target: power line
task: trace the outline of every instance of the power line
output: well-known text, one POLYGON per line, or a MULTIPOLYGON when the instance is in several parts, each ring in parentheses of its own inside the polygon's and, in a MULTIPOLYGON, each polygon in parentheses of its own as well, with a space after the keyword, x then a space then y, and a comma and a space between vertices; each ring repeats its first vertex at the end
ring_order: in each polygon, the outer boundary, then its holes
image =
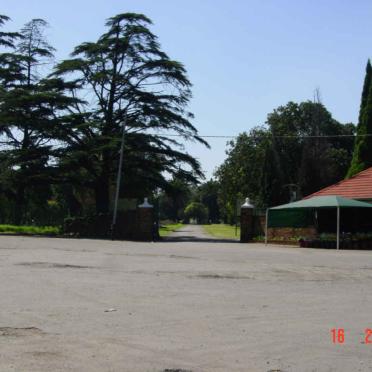
MULTIPOLYGON (((271 134, 267 136, 260 135, 256 136, 257 135, 246 135, 246 137, 251 138, 264 138, 268 137, 275 138, 290 138, 305 139, 309 138, 309 139, 332 138, 347 138, 368 137, 372 137, 372 134, 364 134, 356 135, 358 134, 332 135, 310 135, 306 136, 286 135, 279 135, 279 136, 271 134)), ((234 135, 236 136, 221 135, 199 135, 196 137, 205 138, 212 138, 231 139, 235 139, 240 136, 234 135)), ((163 133, 153 134, 149 133, 154 136, 173 137, 181 137, 185 138, 187 136, 180 134, 167 134, 163 133)))
MULTIPOLYGON (((238 138, 238 136, 234 136, 216 135, 197 135, 197 137, 204 138, 222 138, 229 139, 238 138)), ((160 133, 156 134, 150 134, 156 136, 173 137, 183 137, 183 138, 187 137, 187 135, 175 134, 167 134, 160 133)), ((193 134, 192 136, 194 136, 193 134)))

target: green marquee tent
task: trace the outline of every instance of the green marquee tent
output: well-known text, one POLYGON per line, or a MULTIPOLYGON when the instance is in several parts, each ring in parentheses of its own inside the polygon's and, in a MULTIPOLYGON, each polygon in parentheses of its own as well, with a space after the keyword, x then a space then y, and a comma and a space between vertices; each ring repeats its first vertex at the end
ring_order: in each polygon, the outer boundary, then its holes
POLYGON ((372 208, 372 204, 367 203, 356 200, 344 198, 339 196, 319 196, 290 203, 267 209, 266 216, 266 224, 265 241, 267 245, 268 233, 268 226, 269 214, 271 210, 281 210, 304 209, 337 208, 337 249, 339 249, 340 237, 340 208, 372 208))

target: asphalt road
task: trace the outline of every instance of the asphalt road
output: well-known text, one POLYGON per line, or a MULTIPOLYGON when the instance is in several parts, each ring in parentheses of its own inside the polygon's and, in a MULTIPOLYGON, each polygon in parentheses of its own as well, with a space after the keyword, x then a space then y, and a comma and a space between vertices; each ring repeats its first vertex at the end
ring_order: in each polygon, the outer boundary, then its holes
POLYGON ((158 371, 183 369, 194 371, 372 371, 372 355, 372 336, 365 340, 365 328, 372 328, 372 252, 321 250, 208 241, 200 237, 181 242, 141 243, 92 240, 0 237, 0 371, 91 371, 158 371), (331 334, 332 328, 344 328, 345 343, 333 344, 331 334))
POLYGON ((235 239, 224 239, 210 235, 203 229, 201 225, 196 225, 190 224, 186 225, 175 231, 170 235, 165 238, 166 241, 171 242, 187 242, 202 243, 209 242, 218 243, 216 242, 225 243, 239 243, 239 236, 235 239))

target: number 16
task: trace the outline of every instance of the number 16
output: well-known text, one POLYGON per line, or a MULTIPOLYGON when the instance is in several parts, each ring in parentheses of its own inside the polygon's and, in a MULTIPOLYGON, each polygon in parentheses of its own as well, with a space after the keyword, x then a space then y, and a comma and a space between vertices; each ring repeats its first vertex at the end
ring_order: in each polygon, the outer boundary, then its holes
MULTIPOLYGON (((342 328, 338 329, 332 329, 331 331, 332 335, 332 339, 333 343, 336 343, 343 344, 345 340, 345 336, 344 329, 342 328)), ((372 337, 372 334, 371 335, 372 337)))

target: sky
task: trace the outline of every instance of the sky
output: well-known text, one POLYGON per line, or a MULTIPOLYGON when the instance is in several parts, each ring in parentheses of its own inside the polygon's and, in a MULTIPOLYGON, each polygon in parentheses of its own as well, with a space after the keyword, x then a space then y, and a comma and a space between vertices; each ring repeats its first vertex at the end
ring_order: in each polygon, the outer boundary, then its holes
MULTIPOLYGON (((130 12, 143 13, 154 21, 152 30, 158 37, 163 49, 170 57, 184 63, 193 86, 193 96, 189 109, 196 115, 193 123, 201 135, 235 136, 256 126, 264 124, 268 113, 277 107, 291 101, 299 102, 313 98, 315 88, 320 88, 322 102, 337 120, 343 123, 357 121, 366 61, 372 54, 372 2, 367 0, 189 0, 185 1, 175 0, 66 0, 62 1, 40 0, 25 0, 9 1, 1 0, 1 13, 10 16, 12 20, 6 27, 15 31, 32 18, 42 18, 51 23, 47 33, 50 42, 57 49, 56 60, 67 58, 74 47, 82 42, 95 40, 105 31, 104 24, 106 19, 119 13, 130 12)), ((227 139, 210 139, 211 150, 197 144, 187 144, 185 149, 199 160, 208 179, 212 176, 214 170, 224 161, 227 139)))

